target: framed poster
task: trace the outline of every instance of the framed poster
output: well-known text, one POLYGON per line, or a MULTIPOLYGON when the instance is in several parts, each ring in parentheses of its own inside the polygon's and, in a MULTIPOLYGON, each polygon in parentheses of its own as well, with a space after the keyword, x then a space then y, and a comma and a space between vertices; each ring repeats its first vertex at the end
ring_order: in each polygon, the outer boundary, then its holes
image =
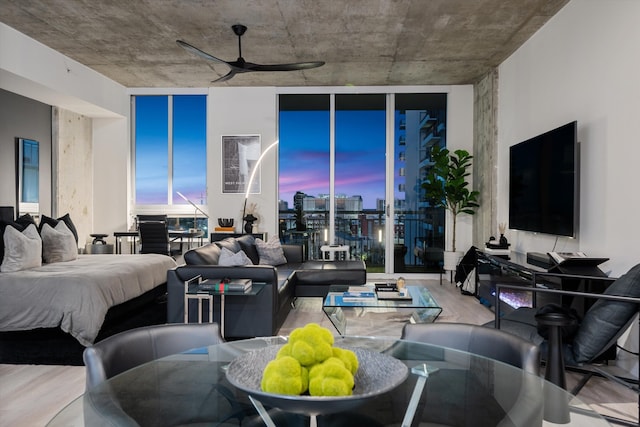
MULTIPOLYGON (((222 135, 222 163, 223 193, 246 193, 251 175, 261 155, 261 139, 260 135, 222 135)), ((257 170, 251 184, 250 193, 260 193, 261 189, 260 182, 260 170, 257 170)))

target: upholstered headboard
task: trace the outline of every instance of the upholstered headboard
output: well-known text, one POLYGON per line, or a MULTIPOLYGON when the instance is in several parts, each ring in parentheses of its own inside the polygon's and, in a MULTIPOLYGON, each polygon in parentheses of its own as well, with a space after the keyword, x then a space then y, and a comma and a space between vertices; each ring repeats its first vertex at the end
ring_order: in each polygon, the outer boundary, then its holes
POLYGON ((15 214, 14 207, 12 206, 0 206, 0 220, 9 222, 13 222, 15 219, 15 214))

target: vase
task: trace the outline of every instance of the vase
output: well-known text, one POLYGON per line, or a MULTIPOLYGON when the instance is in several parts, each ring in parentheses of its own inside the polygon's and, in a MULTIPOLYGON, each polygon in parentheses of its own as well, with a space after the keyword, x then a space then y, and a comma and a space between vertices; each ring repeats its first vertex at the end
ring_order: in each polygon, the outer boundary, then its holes
POLYGON ((504 234, 501 234, 500 237, 499 241, 499 245, 504 248, 507 248, 508 246, 508 242, 504 234))
POLYGON ((243 219, 245 222, 244 226, 244 230, 246 234, 251 234, 253 231, 253 224, 257 219, 258 218, 254 216, 251 214, 247 214, 243 219))

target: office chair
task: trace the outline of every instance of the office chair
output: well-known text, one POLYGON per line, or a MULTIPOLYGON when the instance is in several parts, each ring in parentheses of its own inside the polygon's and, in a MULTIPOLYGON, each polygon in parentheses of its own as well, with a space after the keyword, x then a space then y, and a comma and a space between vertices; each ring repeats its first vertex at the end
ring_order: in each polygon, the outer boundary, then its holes
POLYGON ((142 222, 138 224, 141 244, 140 254, 156 253, 171 256, 175 256, 181 253, 181 249, 172 249, 166 222, 153 222, 142 222))

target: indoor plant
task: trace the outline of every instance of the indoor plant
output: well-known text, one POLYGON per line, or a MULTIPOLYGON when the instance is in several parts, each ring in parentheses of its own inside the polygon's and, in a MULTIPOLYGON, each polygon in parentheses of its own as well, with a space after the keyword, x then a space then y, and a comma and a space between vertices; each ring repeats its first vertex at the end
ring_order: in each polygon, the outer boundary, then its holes
MULTIPOLYGON (((477 201, 480 192, 469 189, 467 178, 471 173, 470 169, 472 164, 471 159, 473 158, 468 151, 460 149, 454 151, 452 155, 448 149, 434 146, 431 151, 431 159, 434 164, 422 185, 427 200, 431 202, 434 207, 441 207, 451 212, 452 218, 452 244, 451 251, 445 251, 445 259, 448 252, 456 253, 456 233, 457 215, 463 214, 475 215, 475 210, 479 205, 477 201)), ((457 263, 457 257, 452 265, 445 260, 445 270, 454 270, 457 263)))

